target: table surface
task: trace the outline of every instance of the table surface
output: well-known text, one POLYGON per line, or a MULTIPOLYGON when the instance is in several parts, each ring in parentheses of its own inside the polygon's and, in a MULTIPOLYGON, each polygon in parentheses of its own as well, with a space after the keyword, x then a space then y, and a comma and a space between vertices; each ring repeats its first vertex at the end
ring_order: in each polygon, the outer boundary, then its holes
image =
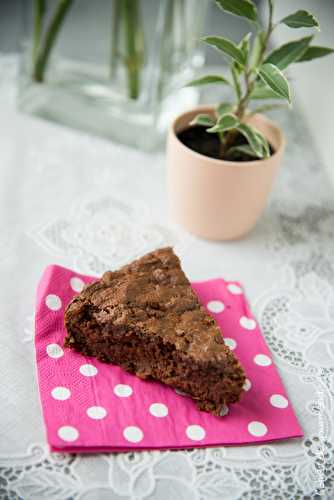
POLYGON ((316 498, 320 488, 325 499, 334 497, 334 418, 334 195, 299 111, 279 114, 277 118, 289 138, 286 155, 267 211, 251 235, 239 242, 215 243, 197 240, 167 222, 166 210, 164 154, 149 155, 20 114, 15 110, 15 84, 18 59, 14 56, 1 56, 0 101, 2 132, 0 136, 0 270, 2 281, 0 292, 0 498, 112 500, 136 499, 206 499, 281 499, 316 498), (165 451, 95 455, 91 456, 50 454, 46 445, 36 382, 33 339, 34 296, 37 283, 46 264, 57 263, 87 274, 99 274, 107 268, 115 268, 141 254, 164 244, 174 244, 190 279, 198 280, 220 276, 242 281, 305 433, 305 439, 259 446, 227 447, 171 452, 165 451))

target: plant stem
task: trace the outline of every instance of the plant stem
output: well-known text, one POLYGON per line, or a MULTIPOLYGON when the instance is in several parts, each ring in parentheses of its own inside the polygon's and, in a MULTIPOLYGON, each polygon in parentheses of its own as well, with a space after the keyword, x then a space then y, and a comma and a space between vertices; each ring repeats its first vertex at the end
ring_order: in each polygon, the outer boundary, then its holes
POLYGON ((66 15, 74 0, 60 0, 58 4, 54 14, 52 18, 48 29, 45 36, 44 46, 38 51, 38 55, 34 66, 33 77, 36 82, 43 82, 46 69, 51 51, 56 39, 61 26, 66 15))
MULTIPOLYGON (((245 93, 238 101, 238 105, 235 113, 241 122, 244 119, 254 86, 256 81, 257 75, 252 68, 246 67, 245 70, 245 93)), ((273 0, 268 0, 269 12, 268 21, 268 25, 259 56, 258 63, 260 66, 263 62, 269 40, 274 28, 273 19, 273 0)), ((237 134, 236 130, 230 130, 222 137, 220 137, 220 157, 223 159, 226 153, 233 143, 237 134)))
POLYGON ((221 159, 223 159, 228 150, 233 146, 236 138, 238 134, 238 132, 236 129, 232 129, 225 133, 221 133, 220 138, 220 142, 219 155, 221 159))
POLYGON ((115 74, 116 69, 117 65, 117 60, 119 56, 119 40, 120 24, 121 0, 113 0, 112 7, 112 16, 111 39, 111 45, 110 68, 110 77, 112 78, 115 74))
POLYGON ((139 70, 142 62, 143 40, 143 34, 140 28, 139 9, 139 0, 123 0, 122 5, 123 9, 122 13, 122 17, 124 24, 125 48, 126 53, 125 58, 125 63, 127 68, 128 86, 128 91, 130 99, 137 99, 139 95, 139 87, 140 83, 139 78, 139 70))
POLYGON ((244 116, 247 106, 249 101, 250 95, 253 89, 253 85, 251 81, 250 80, 250 72, 247 68, 245 75, 245 85, 246 91, 244 95, 240 100, 236 111, 236 114, 240 120, 241 121, 244 116))
MULTIPOLYGON (((236 113, 240 120, 242 120, 244 116, 247 109, 254 86, 257 75, 252 79, 251 77, 253 72, 250 68, 246 68, 245 75, 245 93, 239 102, 236 113)), ((269 12, 268 21, 268 25, 265 36, 264 41, 262 45, 261 50, 259 56, 258 63, 260 66, 263 62, 270 37, 274 28, 273 19, 273 0, 268 0, 269 12)))
POLYGON ((37 56, 40 44, 42 32, 43 20, 44 15, 45 11, 45 0, 34 0, 34 7, 33 5, 34 13, 34 22, 33 45, 33 49, 32 56, 34 65, 36 64, 37 56))

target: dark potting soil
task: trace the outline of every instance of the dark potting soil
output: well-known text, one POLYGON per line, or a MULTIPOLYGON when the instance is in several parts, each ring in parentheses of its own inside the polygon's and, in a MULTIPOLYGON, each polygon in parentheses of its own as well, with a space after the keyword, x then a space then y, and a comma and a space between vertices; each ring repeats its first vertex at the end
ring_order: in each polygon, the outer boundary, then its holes
MULTIPOLYGON (((195 125, 180 132, 177 136, 180 141, 186 146, 196 152, 209 157, 217 159, 220 159, 219 153, 220 143, 218 135, 206 132, 206 128, 199 125, 195 125)), ((255 157, 242 153, 233 153, 233 156, 223 158, 224 160, 241 162, 258 160, 255 157)), ((242 134, 238 133, 235 138, 234 146, 244 145, 248 143, 242 134)), ((270 145, 270 153, 271 155, 275 152, 270 145)))

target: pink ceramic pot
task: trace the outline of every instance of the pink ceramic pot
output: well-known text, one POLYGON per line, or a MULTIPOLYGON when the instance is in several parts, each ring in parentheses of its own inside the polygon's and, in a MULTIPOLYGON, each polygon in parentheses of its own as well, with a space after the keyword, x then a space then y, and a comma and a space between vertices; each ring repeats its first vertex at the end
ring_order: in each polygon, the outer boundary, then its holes
POLYGON ((261 115, 255 115, 248 120, 269 140, 275 152, 270 158, 248 162, 233 162, 214 159, 197 153, 182 144, 177 137, 178 133, 187 127, 195 115, 199 113, 213 113, 213 107, 198 107, 179 116, 172 124, 169 133, 167 147, 168 184, 170 213, 173 220, 182 225, 193 234, 205 238, 215 240, 226 240, 240 238, 252 229, 265 207, 268 196, 272 187, 275 175, 281 161, 285 145, 285 139, 280 129, 261 115))

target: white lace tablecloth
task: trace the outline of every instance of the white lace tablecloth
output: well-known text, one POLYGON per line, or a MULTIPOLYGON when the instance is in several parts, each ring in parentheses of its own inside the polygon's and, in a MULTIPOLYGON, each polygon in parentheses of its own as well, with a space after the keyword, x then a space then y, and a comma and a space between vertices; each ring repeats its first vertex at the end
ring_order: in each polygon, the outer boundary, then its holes
POLYGON ((276 116, 288 135, 288 147, 269 208, 253 233, 241 242, 213 243, 197 240, 168 224, 166 214, 164 154, 148 155, 20 114, 15 109, 15 82, 17 63, 16 56, 1 56, 0 61, 0 278, 0 499, 160 500, 289 499, 334 498, 334 417, 334 196, 300 114, 296 111, 276 116), (95 455, 91 456, 50 454, 46 445, 36 382, 33 339, 34 296, 36 285, 44 267, 51 263, 58 263, 86 273, 99 274, 106 269, 116 267, 149 250, 165 244, 174 244, 188 275, 193 280, 221 276, 242 281, 272 352, 305 433, 305 439, 261 446, 227 447, 170 452, 150 452, 95 455))

